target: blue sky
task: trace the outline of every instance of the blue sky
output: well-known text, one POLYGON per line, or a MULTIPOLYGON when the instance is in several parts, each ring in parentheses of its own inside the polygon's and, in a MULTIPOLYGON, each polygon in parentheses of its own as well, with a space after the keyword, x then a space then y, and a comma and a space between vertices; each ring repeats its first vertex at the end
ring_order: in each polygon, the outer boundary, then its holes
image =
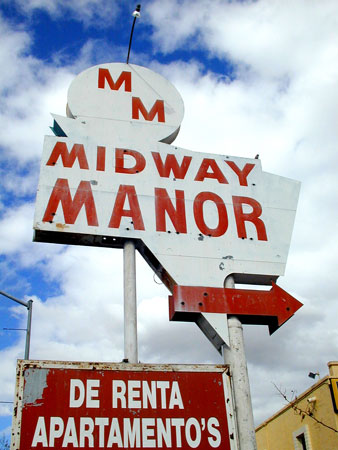
MULTIPOLYGON (((337 304, 337 261, 338 223, 337 202, 338 30, 338 3, 334 0, 311 2, 303 0, 213 1, 172 0, 142 2, 141 16, 136 25, 130 62, 148 67, 169 79, 179 91, 185 103, 185 116, 176 144, 191 150, 253 158, 258 153, 265 171, 301 181, 302 187, 286 273, 277 283, 305 304, 303 308, 271 338, 265 326, 245 326, 245 335, 255 418, 257 425, 284 404, 272 384, 300 392, 310 386, 309 371, 327 373, 326 362, 338 359, 337 304)), ((4 0, 0 7, 0 58, 2 70, 0 74, 0 289, 25 300, 32 297, 34 304, 31 358, 39 359, 120 361, 123 357, 122 276, 122 252, 113 250, 32 243, 33 212, 44 135, 50 134, 51 112, 64 116, 68 86, 76 75, 90 66, 105 62, 125 62, 135 3, 130 1, 74 0, 4 0)), ((138 257, 138 298, 140 359, 144 362, 222 363, 221 359, 194 324, 169 323, 167 317, 167 290, 154 281, 150 268, 138 257)), ((1 297, 0 302, 0 401, 11 401, 13 397, 16 359, 24 355, 24 332, 2 330, 6 328, 25 328, 26 310, 1 297)), ((0 431, 8 432, 11 420, 11 405, 0 403, 0 431)))

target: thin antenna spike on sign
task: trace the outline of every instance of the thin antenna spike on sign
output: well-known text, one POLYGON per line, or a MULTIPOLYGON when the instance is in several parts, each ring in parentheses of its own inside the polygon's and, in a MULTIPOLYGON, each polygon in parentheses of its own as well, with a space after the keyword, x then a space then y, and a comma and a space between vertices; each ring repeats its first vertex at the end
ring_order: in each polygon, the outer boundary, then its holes
POLYGON ((127 59, 126 63, 128 64, 129 63, 129 59, 131 47, 133 34, 135 25, 136 19, 140 17, 140 14, 141 4, 138 4, 132 15, 133 15, 134 18, 131 31, 129 43, 127 59))

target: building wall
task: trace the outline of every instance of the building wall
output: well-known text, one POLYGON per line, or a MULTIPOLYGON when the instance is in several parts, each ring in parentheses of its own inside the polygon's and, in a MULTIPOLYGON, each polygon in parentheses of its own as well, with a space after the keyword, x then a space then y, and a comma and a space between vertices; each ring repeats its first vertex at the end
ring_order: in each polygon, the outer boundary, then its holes
POLYGON ((304 438, 307 450, 333 450, 338 449, 338 433, 328 428, 317 422, 315 418, 338 431, 338 415, 334 410, 330 388, 330 378, 334 377, 338 379, 338 362, 329 363, 330 375, 320 380, 309 389, 299 396, 294 404, 298 409, 312 414, 312 418, 298 410, 297 411, 289 405, 285 407, 258 427, 256 431, 257 446, 259 450, 303 450, 302 441, 304 438), (315 397, 316 401, 307 401, 315 397))

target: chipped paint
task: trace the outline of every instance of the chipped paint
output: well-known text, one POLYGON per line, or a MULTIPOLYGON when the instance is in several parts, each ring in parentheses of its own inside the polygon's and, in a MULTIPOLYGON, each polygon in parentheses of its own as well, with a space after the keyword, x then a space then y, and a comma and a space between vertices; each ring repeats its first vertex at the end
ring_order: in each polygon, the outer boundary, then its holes
MULTIPOLYGON (((101 441, 107 441, 110 427, 118 427, 122 440, 126 439, 123 426, 129 427, 139 424, 137 447, 142 448, 156 447, 156 433, 161 433, 162 425, 166 423, 170 434, 170 448, 177 448, 177 429, 174 421, 179 420, 182 430, 180 446, 183 450, 192 448, 221 448, 227 450, 238 450, 237 443, 230 437, 236 435, 233 417, 233 407, 231 403, 229 366, 221 365, 194 365, 102 363, 18 360, 16 400, 14 407, 11 450, 28 449, 35 447, 58 448, 73 448, 72 437, 83 448, 88 448, 84 440, 86 434, 81 423, 94 424, 91 432, 92 448, 105 447, 101 441), (96 424, 96 417, 101 417, 107 424, 107 432, 103 434, 96 424), (152 433, 143 437, 143 428, 151 427, 152 433), (72 426, 72 436, 64 434, 72 426), (114 379, 119 383, 114 391, 114 379), (72 380, 76 380, 76 384, 72 385, 72 380), (119 387, 124 385, 123 392, 119 387), (116 398, 114 392, 118 393, 116 398)), ((121 445, 125 448, 129 446, 128 440, 121 445)))
POLYGON ((25 384, 23 396, 23 405, 37 406, 39 404, 39 400, 42 401, 43 393, 44 389, 47 388, 47 376, 49 372, 49 369, 45 369, 27 368, 24 373, 25 384))

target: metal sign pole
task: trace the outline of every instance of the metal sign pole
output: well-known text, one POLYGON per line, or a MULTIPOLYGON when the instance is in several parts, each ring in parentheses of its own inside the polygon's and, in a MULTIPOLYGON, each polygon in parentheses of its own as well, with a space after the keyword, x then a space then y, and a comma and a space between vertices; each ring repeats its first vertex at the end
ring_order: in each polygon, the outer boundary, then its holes
POLYGON ((136 254, 134 242, 129 240, 124 243, 124 357, 125 361, 132 363, 138 363, 137 329, 137 312, 136 289, 136 254))
MULTIPOLYGON (((228 318, 228 327, 230 348, 223 346, 223 352, 225 363, 230 365, 232 379, 232 383, 235 402, 234 403, 238 433, 239 447, 242 450, 257 450, 251 399, 250 388, 245 354, 243 332, 243 328, 239 319, 235 315, 228 318)), ((230 275, 225 281, 225 288, 235 288, 234 278, 230 275)))
POLYGON ((25 348, 25 360, 28 360, 29 358, 30 348, 31 328, 32 312, 33 304, 33 300, 30 299, 27 303, 28 314, 27 319, 26 341, 25 348))
POLYGON ((10 295, 3 291, 0 291, 0 294, 26 307, 28 311, 27 323, 25 348, 24 359, 27 360, 29 359, 30 346, 31 330, 32 310, 33 304, 33 300, 30 299, 28 302, 18 299, 10 295))

